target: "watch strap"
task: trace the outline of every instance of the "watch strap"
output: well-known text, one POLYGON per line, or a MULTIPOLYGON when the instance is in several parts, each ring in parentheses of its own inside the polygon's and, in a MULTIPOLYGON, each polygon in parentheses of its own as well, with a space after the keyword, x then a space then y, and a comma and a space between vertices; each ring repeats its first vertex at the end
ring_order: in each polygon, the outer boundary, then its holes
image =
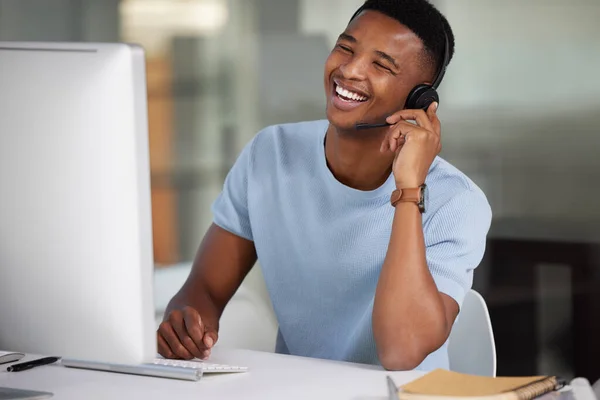
POLYGON ((393 191, 390 200, 391 204, 394 208, 399 202, 411 202, 419 204, 421 200, 421 193, 422 189, 419 187, 415 188, 397 189, 393 191))

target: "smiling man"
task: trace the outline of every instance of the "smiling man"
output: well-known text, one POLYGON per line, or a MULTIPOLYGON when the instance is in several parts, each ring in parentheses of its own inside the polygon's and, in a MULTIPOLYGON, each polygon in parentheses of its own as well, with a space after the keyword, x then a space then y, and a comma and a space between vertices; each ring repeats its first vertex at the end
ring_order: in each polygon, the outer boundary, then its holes
POLYGON ((465 295, 471 286, 473 271, 482 259, 492 214, 485 195, 469 178, 440 157, 441 130, 436 101, 424 109, 411 107, 413 88, 432 83, 452 57, 455 39, 445 18, 426 0, 369 0, 356 12, 326 61, 324 79, 328 119, 266 127, 246 146, 227 177, 222 192, 213 205, 214 220, 201 245, 187 282, 170 302, 166 316, 157 333, 160 354, 170 358, 207 358, 218 337, 219 320, 224 308, 258 258, 280 326, 275 350, 281 353, 375 364, 394 370, 448 368, 447 340, 465 295), (359 123, 379 124, 369 129, 356 129, 359 123))

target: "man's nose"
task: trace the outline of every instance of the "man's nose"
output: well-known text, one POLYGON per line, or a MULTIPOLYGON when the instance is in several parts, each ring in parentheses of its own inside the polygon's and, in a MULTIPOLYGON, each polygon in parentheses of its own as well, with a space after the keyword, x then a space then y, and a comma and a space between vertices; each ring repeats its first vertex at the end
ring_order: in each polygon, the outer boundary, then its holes
POLYGON ((364 80, 366 77, 366 73, 368 66, 367 60, 361 57, 353 57, 345 63, 339 67, 340 71, 345 79, 350 80, 364 80))

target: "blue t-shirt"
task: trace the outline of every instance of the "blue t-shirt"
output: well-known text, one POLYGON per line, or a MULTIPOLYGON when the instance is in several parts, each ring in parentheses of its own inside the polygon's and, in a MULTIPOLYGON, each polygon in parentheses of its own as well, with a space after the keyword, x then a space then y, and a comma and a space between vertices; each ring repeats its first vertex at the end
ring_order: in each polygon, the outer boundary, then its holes
MULTIPOLYGON (((254 243, 279 326, 276 351, 280 353, 372 364, 379 364, 372 329, 371 319, 376 286, 390 239, 394 210, 389 201, 395 186, 393 175, 378 189, 371 191, 360 191, 344 185, 335 178, 326 164, 324 141, 329 121, 321 120, 272 126, 258 133, 245 147, 226 178, 223 190, 212 206, 215 224, 254 243)), ((437 157, 431 166, 426 182, 429 194, 426 212, 423 217, 427 264, 439 290, 455 299, 460 306, 472 283, 473 271, 483 258, 486 237, 491 221, 491 209, 483 192, 466 176, 443 159, 437 157)), ((417 369, 448 368, 447 343, 426 358, 417 369)))

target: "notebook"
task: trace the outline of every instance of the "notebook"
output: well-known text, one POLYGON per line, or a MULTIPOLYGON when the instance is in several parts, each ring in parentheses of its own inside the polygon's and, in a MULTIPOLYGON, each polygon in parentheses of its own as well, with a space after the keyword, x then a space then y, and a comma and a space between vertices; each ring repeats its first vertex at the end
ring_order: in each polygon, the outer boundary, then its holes
POLYGON ((2 364, 14 362, 18 361, 25 356, 23 353, 13 352, 8 352, 0 351, 0 364, 2 364))
POLYGON ((396 392, 397 398, 401 400, 446 400, 450 399, 483 400, 530 400, 559 389, 565 384, 556 377, 552 376, 510 377, 487 377, 464 374, 441 369, 436 369, 417 379, 400 387, 396 392))

